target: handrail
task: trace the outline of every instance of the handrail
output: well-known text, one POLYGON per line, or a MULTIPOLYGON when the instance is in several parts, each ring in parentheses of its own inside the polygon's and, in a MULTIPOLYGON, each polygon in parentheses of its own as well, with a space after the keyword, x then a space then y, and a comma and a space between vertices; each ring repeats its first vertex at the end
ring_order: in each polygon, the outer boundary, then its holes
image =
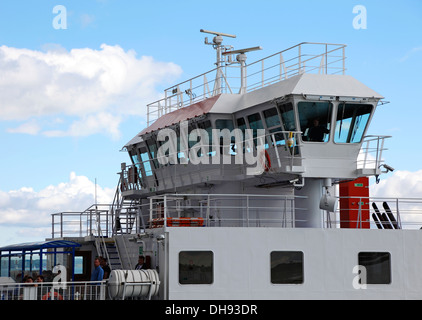
MULTIPOLYGON (((308 209, 297 207, 294 203, 296 199, 307 198, 291 195, 245 194, 166 194, 149 197, 149 203, 136 206, 144 209, 142 215, 148 222, 146 228, 151 227, 154 219, 162 219, 183 217, 182 212, 192 212, 191 217, 204 217, 204 227, 228 226, 233 227, 261 227, 269 226, 283 228, 287 227, 296 228, 297 217, 296 213, 308 209), (244 215, 232 216, 233 211, 244 215), (272 213, 267 217, 263 216, 264 212, 272 213), (271 204, 271 200, 275 201, 278 205, 271 204), (261 216, 257 216, 256 212, 260 212, 261 216), (184 202, 190 199, 191 203, 184 202)), ((422 227, 422 198, 367 197, 343 197, 349 199, 355 199, 359 203, 363 202, 366 204, 374 202, 380 205, 384 202, 388 203, 395 218, 402 229, 418 229, 422 227)), ((324 214, 325 221, 323 227, 339 227, 341 222, 340 215, 340 207, 338 205, 335 213, 324 214)), ((350 222, 360 227, 363 221, 361 217, 350 222)), ((377 228, 374 220, 369 216, 371 228, 377 228)), ((374 211, 370 205, 369 209, 360 208, 363 210, 369 210, 371 215, 374 211)), ((163 221, 160 228, 167 224, 163 221)), ((337 201, 343 198, 337 196, 337 201)))
POLYGON ((393 136, 383 135, 368 135, 364 136, 361 149, 360 151, 360 155, 363 155, 364 159, 357 159, 357 165, 363 169, 379 169, 379 168, 383 162, 382 155, 384 151, 389 150, 384 147, 384 143, 385 139, 391 138, 393 136), (374 164, 374 167, 370 166, 370 164, 374 164), (372 155, 373 152, 376 155, 372 155), (376 146, 370 146, 375 145, 376 146))
POLYGON ((310 42, 303 42, 251 63, 242 68, 238 65, 234 66, 232 60, 224 61, 224 65, 220 68, 216 68, 184 81, 170 87, 164 90, 164 97, 147 105, 147 126, 149 126, 157 119, 163 115, 188 105, 196 103, 221 93, 234 93, 234 89, 239 88, 239 93, 243 93, 245 89, 249 92, 286 79, 290 77, 304 73, 318 72, 324 74, 345 74, 345 51, 346 45, 342 44, 310 42), (246 76, 245 83, 249 80, 256 81, 251 85, 242 84, 241 74, 234 75, 228 74, 239 68, 246 76), (223 78, 222 87, 216 88, 217 83, 216 78, 223 78), (278 59, 269 66, 264 65, 276 57, 278 59), (284 55, 294 53, 293 57, 285 59, 284 55), (315 61, 317 65, 313 66, 307 65, 310 61, 315 61), (266 76, 266 72, 270 71, 271 68, 271 72, 270 76, 266 76), (338 51, 342 53, 338 55, 332 55, 338 51), (251 80, 260 75, 258 80, 251 80), (241 82, 234 85, 234 81, 241 82), (209 87, 214 83, 214 88, 209 87), (253 71, 254 67, 258 69, 253 71))

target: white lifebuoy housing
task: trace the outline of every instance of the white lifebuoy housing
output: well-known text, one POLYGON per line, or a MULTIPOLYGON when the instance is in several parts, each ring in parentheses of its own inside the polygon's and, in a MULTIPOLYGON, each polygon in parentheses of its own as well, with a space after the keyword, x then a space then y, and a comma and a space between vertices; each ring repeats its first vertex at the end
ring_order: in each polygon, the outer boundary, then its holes
POLYGON ((108 280, 108 291, 111 299, 123 299, 131 297, 140 297, 155 296, 158 294, 160 282, 157 271, 152 269, 147 269, 145 270, 112 270, 108 280))

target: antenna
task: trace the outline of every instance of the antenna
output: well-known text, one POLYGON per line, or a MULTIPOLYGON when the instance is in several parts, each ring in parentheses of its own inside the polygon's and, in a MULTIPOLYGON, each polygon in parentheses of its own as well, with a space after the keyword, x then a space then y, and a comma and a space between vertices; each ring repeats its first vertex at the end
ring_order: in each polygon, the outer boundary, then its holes
POLYGON ((94 198, 96 206, 97 209, 97 180, 95 177, 95 183, 94 198))
POLYGON ((216 52, 216 64, 217 68, 216 77, 214 85, 213 95, 221 94, 222 90, 222 84, 221 79, 223 75, 221 69, 223 61, 222 54, 224 47, 222 44, 223 40, 223 36, 225 37, 236 38, 236 35, 213 31, 202 29, 200 29, 200 32, 215 35, 212 42, 208 42, 208 37, 205 38, 205 45, 212 45, 216 52))
POLYGON ((236 38, 236 35, 235 35, 224 33, 212 31, 201 29, 200 28, 200 32, 205 33, 212 34, 218 36, 224 36, 234 38, 236 38))
POLYGON ((226 55, 237 54, 236 59, 241 65, 241 87, 239 93, 245 93, 247 85, 246 80, 246 61, 247 57, 245 53, 258 50, 262 50, 262 46, 257 46, 253 47, 241 49, 223 52, 222 55, 226 55))
POLYGON ((262 50, 262 47, 260 46, 255 46, 257 47, 252 47, 248 48, 235 50, 231 51, 227 51, 223 53, 222 54, 222 55, 235 54, 243 54, 247 52, 259 50, 262 50))

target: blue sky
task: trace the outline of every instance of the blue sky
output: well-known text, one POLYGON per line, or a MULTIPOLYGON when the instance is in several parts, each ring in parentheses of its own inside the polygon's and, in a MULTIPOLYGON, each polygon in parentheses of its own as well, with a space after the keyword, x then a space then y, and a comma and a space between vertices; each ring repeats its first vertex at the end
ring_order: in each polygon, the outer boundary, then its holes
POLYGON ((49 208, 40 205, 40 199, 60 199, 59 190, 70 196, 52 208, 66 210, 63 206, 70 202, 81 209, 92 199, 94 178, 106 198, 115 187, 121 162, 129 161, 125 153, 120 151, 123 145, 145 126, 146 103, 153 102, 164 88, 213 68, 214 51, 203 43, 204 35, 198 31, 202 28, 236 34, 238 38, 225 42, 239 48, 261 45, 264 50, 249 54, 249 63, 304 41, 347 44, 347 72, 384 96, 390 103, 379 108, 370 128, 369 134, 393 135, 387 144, 386 162, 400 171, 419 172, 422 168, 422 154, 418 147, 422 114, 422 106, 418 94, 422 88, 422 2, 418 0, 390 1, 370 0, 224 1, 185 1, 41 0, 0 0, 0 129, 0 142, 3 150, 0 160, 0 214, 7 218, 0 219, 0 245, 6 242, 24 242, 49 236, 49 208), (367 8, 367 29, 355 30, 352 23, 356 15, 352 10, 357 4, 367 8), (54 29, 52 23, 57 14, 52 12, 56 5, 63 5, 67 12, 67 30, 54 29), (48 61, 56 61, 60 68, 68 68, 73 76, 53 82, 58 75, 49 66, 48 61), (26 50, 30 58, 9 61, 26 50), (13 204, 26 196, 34 200, 27 203, 13 204), (120 62, 127 68, 125 75, 120 73, 120 62), (104 63, 109 66, 102 78, 101 74, 104 63), (86 59, 75 65, 76 58, 86 59), (39 221, 47 219, 47 224, 39 221))

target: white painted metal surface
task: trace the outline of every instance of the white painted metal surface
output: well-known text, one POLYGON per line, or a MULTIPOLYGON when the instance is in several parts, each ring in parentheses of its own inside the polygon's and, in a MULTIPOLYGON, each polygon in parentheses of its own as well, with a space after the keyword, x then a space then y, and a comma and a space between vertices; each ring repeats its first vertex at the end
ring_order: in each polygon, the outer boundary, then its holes
POLYGON ((422 279, 420 275, 420 266, 422 262, 422 252, 416 244, 422 242, 422 233, 417 230, 393 230, 323 229, 310 228, 302 229, 254 228, 208 228, 204 229, 188 228, 167 228, 169 243, 169 281, 168 285, 169 299, 379 299, 422 299, 422 279), (212 284, 200 285, 181 285, 178 280, 178 253, 183 250, 211 250, 214 255, 214 279, 212 284), (356 289, 353 284, 357 275, 353 270, 358 265, 358 253, 370 251, 390 252, 391 256, 391 284, 368 284, 366 289, 356 289), (304 256, 304 284, 272 284, 270 280, 270 257, 271 251, 292 250, 302 251, 304 256))

